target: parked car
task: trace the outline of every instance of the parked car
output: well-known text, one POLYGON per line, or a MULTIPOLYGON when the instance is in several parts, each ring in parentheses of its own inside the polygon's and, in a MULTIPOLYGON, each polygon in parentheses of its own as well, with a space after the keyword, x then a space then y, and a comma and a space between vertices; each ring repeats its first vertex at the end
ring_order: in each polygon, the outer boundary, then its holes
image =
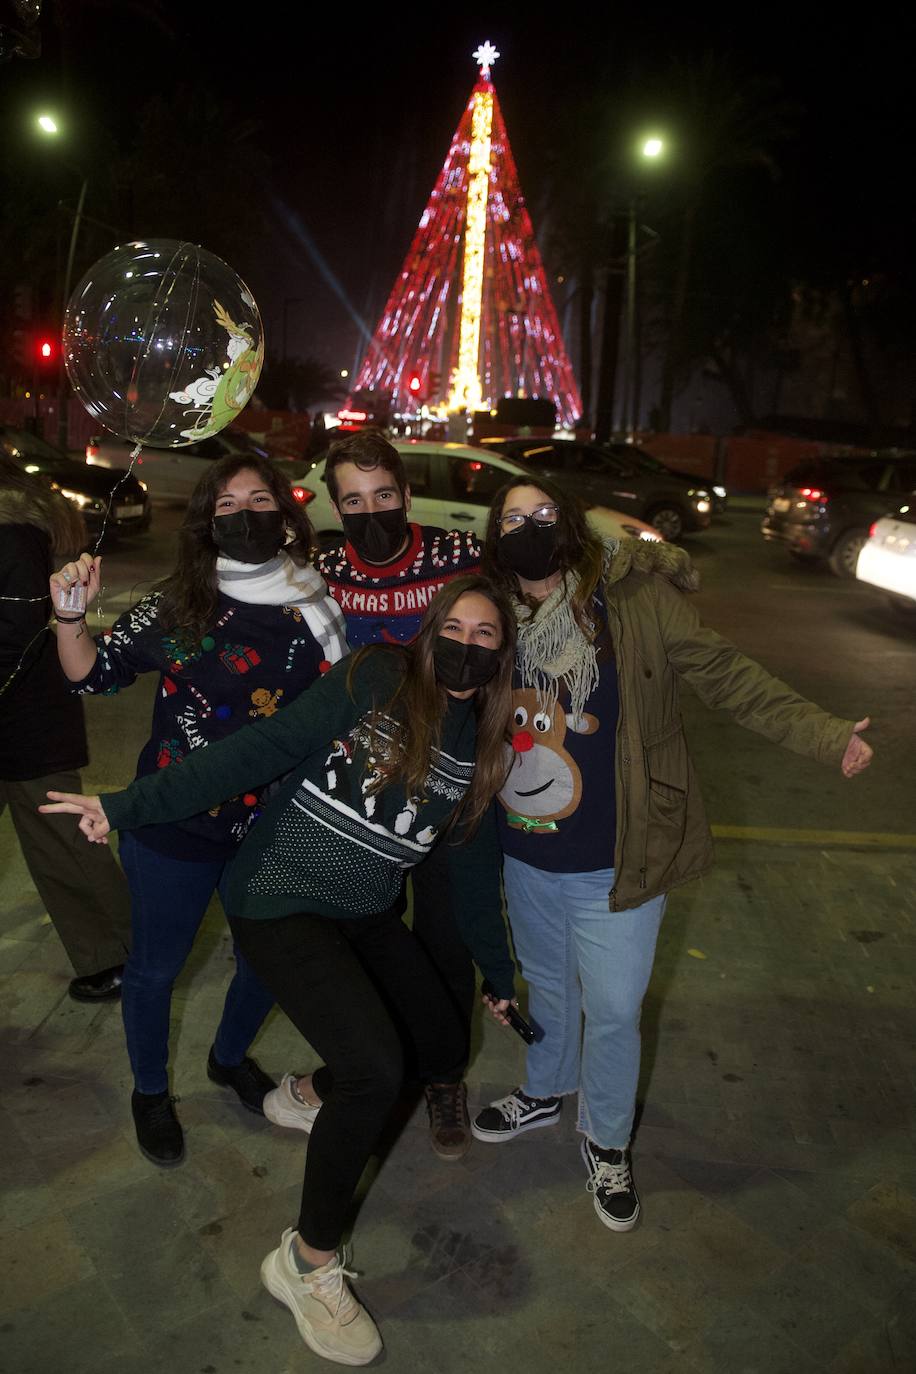
MULTIPOLYGON (((228 427, 215 435, 179 448, 143 447, 138 463, 152 498, 164 500, 186 501, 199 480, 211 463, 226 456, 238 454, 254 454, 263 457, 271 456, 244 431, 233 427, 228 427)), ((97 436, 90 439, 85 450, 86 464, 94 466, 119 467, 128 466, 133 444, 113 436, 97 436)), ((278 461, 300 461, 292 455, 281 455, 278 461)))
POLYGON ((701 475, 682 471, 668 466, 665 462, 641 447, 622 443, 610 443, 603 446, 622 459, 631 454, 633 460, 640 466, 656 472, 664 472, 669 476, 697 489, 708 490, 711 495, 713 515, 723 514, 727 508, 728 494, 726 486, 701 475))
POLYGON ((856 570, 856 578, 886 591, 888 600, 894 610, 916 621, 916 498, 911 502, 902 503, 893 514, 881 518, 872 525, 869 535, 859 554, 856 570))
POLYGON ((605 446, 556 438, 507 437, 482 440, 488 452, 498 452, 521 463, 535 473, 540 473, 579 495, 586 503, 606 505, 651 524, 668 540, 679 540, 684 533, 705 529, 711 523, 712 495, 709 485, 697 486, 671 473, 661 463, 656 467, 639 459, 628 444, 605 446))
POLYGON ((783 543, 797 560, 813 562, 825 559, 836 576, 854 578, 858 559, 872 525, 916 488, 916 454, 890 451, 860 455, 826 456, 804 461, 788 473, 781 483, 771 491, 769 505, 761 527, 765 540, 783 543))
POLYGON ((124 468, 94 469, 71 457, 42 438, 13 426, 0 425, 0 449, 20 463, 25 470, 60 492, 81 511, 90 535, 97 539, 104 525, 106 537, 124 537, 143 533, 150 527, 151 511, 145 483, 124 468))
MULTIPOLYGON (((411 518, 418 523, 448 529, 469 529, 483 536, 492 497, 512 476, 536 481, 531 471, 507 456, 460 443, 401 440, 392 440, 405 465, 411 494, 411 518)), ((322 548, 341 542, 342 535, 324 479, 324 456, 292 478, 294 496, 309 504, 309 515, 322 548)), ((660 532, 633 516, 591 504, 588 518, 599 534, 618 537, 630 536, 659 540, 660 532)))

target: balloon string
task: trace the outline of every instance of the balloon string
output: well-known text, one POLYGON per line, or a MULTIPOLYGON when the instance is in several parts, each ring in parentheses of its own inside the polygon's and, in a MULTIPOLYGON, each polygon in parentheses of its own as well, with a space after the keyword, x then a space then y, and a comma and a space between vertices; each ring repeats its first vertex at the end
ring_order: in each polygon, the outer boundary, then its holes
MULTIPOLYGON (((132 473, 133 468, 142 451, 142 443, 138 442, 132 450, 128 468, 110 491, 101 529, 92 551, 93 559, 101 546, 116 492, 132 473)), ((21 670, 33 645, 51 627, 44 625, 32 638, 25 647, 19 660, 4 682, 0 686, 0 697, 5 693, 21 670)), ((37 597, 21 597, 0 595, 0 601, 34 604, 50 599, 49 592, 37 597)), ((96 605, 96 613, 100 627, 103 622, 102 598, 104 589, 100 584, 96 605)))

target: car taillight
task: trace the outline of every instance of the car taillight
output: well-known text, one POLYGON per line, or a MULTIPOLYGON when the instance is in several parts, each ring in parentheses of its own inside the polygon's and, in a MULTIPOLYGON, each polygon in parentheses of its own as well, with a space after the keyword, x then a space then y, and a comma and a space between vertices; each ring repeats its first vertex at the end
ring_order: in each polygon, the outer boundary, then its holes
POLYGON ((308 488, 297 485, 293 485, 290 489, 295 500, 305 505, 314 499, 316 493, 308 488))
POLYGON ((878 525, 878 521, 872 523, 869 529, 868 534, 869 539, 874 538, 878 525))
POLYGON ((85 460, 87 464, 94 464, 98 456, 98 447, 91 442, 87 444, 85 454, 85 460))
POLYGON ((806 499, 815 502, 825 503, 829 500, 827 492, 820 489, 807 487, 800 489, 800 494, 806 499))

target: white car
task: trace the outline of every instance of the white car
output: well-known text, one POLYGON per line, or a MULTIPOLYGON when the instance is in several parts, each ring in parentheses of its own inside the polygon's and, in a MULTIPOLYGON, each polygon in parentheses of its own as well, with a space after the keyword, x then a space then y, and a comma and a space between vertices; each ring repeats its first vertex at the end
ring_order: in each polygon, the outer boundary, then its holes
MULTIPOLYGON (((510 458, 464 444, 448 442, 392 440, 404 463, 411 494, 410 519, 418 524, 447 529, 471 530, 482 539, 493 495, 512 477, 522 477, 537 484, 537 476, 510 458)), ((343 535, 324 480, 324 458, 320 459, 292 479, 293 492, 297 499, 308 502, 308 513, 320 546, 326 548, 340 543, 343 535)), ((651 526, 627 514, 596 505, 588 510, 588 521, 600 535, 662 540, 661 534, 651 526)))
MULTIPOLYGON (((212 436, 178 448, 143 447, 134 472, 148 487, 150 497, 162 501, 186 502, 200 479, 216 460, 229 456, 252 454, 265 458, 271 456, 244 431, 230 426, 212 436)), ((88 465, 119 468, 129 468, 132 442, 110 435, 92 437, 86 445, 85 460, 88 465)))
POLYGON ((868 539, 860 551, 856 568, 856 577, 885 591, 892 606, 897 610, 911 616, 916 616, 916 493, 909 502, 900 506, 896 513, 881 518, 871 526, 868 539))

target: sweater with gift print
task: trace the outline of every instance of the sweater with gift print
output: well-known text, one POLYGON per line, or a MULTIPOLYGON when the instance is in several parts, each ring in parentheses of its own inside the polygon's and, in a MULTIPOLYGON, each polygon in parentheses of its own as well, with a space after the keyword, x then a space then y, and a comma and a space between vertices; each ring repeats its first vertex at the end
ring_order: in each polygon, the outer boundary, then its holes
MULTIPOLYGON (((138 759, 136 777, 172 770, 197 752, 232 735, 254 720, 269 718, 290 705, 317 677, 323 665, 323 652, 295 607, 243 603, 219 594, 214 622, 206 635, 194 641, 180 631, 163 629, 158 617, 159 593, 150 594, 118 619, 110 632, 96 637, 98 655, 88 677, 72 686, 79 693, 113 694, 132 684, 141 673, 157 672, 160 676, 155 698, 151 734, 138 759)), ((139 826, 134 836, 148 847, 175 858, 202 862, 231 857, 259 813, 262 790, 243 779, 238 787, 214 799, 205 810, 174 823, 139 826)))
POLYGON ((382 567, 364 562, 349 542, 318 556, 317 566, 331 594, 340 606, 347 624, 347 639, 352 648, 375 643, 408 643, 417 635, 424 614, 435 593, 454 578, 474 571, 480 566, 481 544, 471 531, 448 531, 410 523, 408 527, 409 541, 406 551, 395 561, 382 567))
MULTIPOLYGON (((274 918, 303 911, 341 920, 386 910, 399 899, 405 872, 426 857, 469 788, 475 765, 476 719, 473 702, 449 698, 439 744, 420 795, 412 795, 397 781, 376 791, 380 768, 398 752, 401 727, 395 695, 404 667, 399 651, 378 648, 353 667, 347 661, 335 666, 287 709, 238 733, 233 739, 190 756, 181 767, 139 780, 124 792, 103 796, 102 805, 113 828, 179 821, 230 792, 283 778, 231 865, 225 899, 228 915, 249 919, 274 918)), ((459 931, 477 963, 503 997, 511 994, 513 969, 500 910, 498 841, 492 807, 474 837, 461 844, 448 835, 443 841, 454 876, 453 888, 459 931)))

